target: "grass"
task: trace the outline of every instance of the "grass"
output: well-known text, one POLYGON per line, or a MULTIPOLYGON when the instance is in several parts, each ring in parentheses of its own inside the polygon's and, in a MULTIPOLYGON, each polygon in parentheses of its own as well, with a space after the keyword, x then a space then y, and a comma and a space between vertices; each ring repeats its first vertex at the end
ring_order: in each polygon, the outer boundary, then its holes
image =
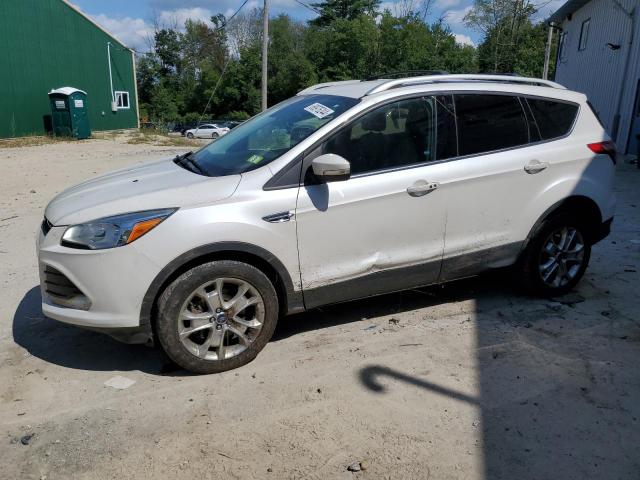
POLYGON ((153 130, 140 129, 140 131, 134 133, 127 141, 127 143, 135 145, 140 144, 149 144, 161 146, 191 146, 198 145, 198 141, 191 140, 184 137, 172 136, 166 133, 153 130))
POLYGON ((106 140, 115 141, 119 135, 120 135, 124 132, 117 130, 113 131, 105 131, 93 132, 90 139, 106 140))
POLYGON ((58 137, 47 135, 36 135, 34 134, 20 137, 5 139, 0 139, 0 148, 16 148, 38 146, 72 141, 72 139, 65 137, 58 137))
MULTIPOLYGON (((117 141, 120 137, 128 144, 134 145, 145 144, 160 146, 173 146, 180 147, 185 146, 187 147, 200 146, 204 143, 200 140, 192 140, 179 136, 172 136, 167 133, 161 132, 155 130, 141 129, 139 130, 122 130, 93 132, 90 138, 92 140, 98 140, 117 141)), ((38 135, 34 134, 20 137, 5 139, 0 139, 0 149, 5 148, 14 148, 38 146, 66 142, 73 142, 78 141, 68 137, 58 137, 50 135, 38 135)))

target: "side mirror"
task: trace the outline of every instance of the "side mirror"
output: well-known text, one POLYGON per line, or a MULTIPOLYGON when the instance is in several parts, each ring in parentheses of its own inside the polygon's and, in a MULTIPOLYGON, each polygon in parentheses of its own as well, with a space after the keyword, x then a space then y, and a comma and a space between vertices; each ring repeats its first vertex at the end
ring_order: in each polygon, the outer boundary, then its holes
POLYGON ((314 175, 324 182, 331 182, 348 180, 350 177, 350 162, 338 155, 334 154, 324 154, 317 157, 313 160, 311 165, 313 170, 314 175))

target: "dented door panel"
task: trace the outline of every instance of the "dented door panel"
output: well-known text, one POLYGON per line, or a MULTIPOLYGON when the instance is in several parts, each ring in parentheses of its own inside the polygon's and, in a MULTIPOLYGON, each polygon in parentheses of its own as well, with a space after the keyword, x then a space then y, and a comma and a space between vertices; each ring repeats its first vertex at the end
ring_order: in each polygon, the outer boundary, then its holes
MULTIPOLYGON (((356 293, 352 281, 384 271, 394 271, 399 274, 385 277, 385 291, 392 291, 395 284, 403 284, 401 288, 411 287, 405 283, 425 284, 437 281, 443 251, 445 218, 444 196, 439 189, 434 189, 427 194, 418 197, 410 195, 407 189, 418 182, 439 183, 444 176, 447 164, 436 164, 352 178, 346 181, 300 187, 296 214, 302 285, 306 291, 344 282, 344 287, 353 291, 353 298, 379 293, 381 283, 375 281, 356 293), (408 277, 400 273, 404 267, 413 267, 413 275, 408 277), (418 265, 426 265, 422 271, 418 265)), ((350 298, 351 292, 344 292, 338 300, 350 298)))

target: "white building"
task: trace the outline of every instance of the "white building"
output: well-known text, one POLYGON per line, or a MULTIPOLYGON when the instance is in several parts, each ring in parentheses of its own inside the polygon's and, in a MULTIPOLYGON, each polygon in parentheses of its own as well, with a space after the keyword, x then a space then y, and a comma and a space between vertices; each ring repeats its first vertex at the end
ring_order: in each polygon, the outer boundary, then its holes
POLYGON ((640 0, 569 0, 549 18, 549 22, 560 29, 555 80, 571 89, 585 93, 621 152, 637 154, 639 146, 636 137, 640 132, 640 18, 640 0))

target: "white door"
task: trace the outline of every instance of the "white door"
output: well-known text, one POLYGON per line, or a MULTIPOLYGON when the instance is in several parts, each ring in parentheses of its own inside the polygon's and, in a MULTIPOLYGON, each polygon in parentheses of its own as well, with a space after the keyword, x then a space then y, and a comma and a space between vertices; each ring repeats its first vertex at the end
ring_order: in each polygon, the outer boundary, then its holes
POLYGON ((213 132, 214 131, 212 126, 210 125, 203 125, 199 127, 198 126, 195 136, 199 138, 210 138, 213 132))
POLYGON ((430 97, 405 100, 385 105, 365 114, 337 133, 305 159, 306 185, 300 188, 296 212, 301 278, 307 307, 377 294, 435 282, 439 274, 443 249, 445 218, 445 202, 437 186, 446 175, 446 163, 431 163, 436 160, 435 123, 435 99, 430 97), (324 153, 335 153, 350 161, 352 177, 346 181, 316 184, 308 166, 311 158, 324 153))
POLYGON ((539 143, 533 147, 527 144, 564 136, 570 129, 578 109, 573 105, 536 99, 522 100, 516 96, 481 94, 455 94, 460 158, 450 162, 447 177, 443 179, 441 189, 446 192, 447 222, 441 280, 449 280, 477 273, 486 269, 508 266, 516 260, 528 233, 547 206, 542 205, 540 200, 563 168, 578 168, 576 153, 570 142, 539 143), (538 127, 533 114, 538 114, 544 124, 538 127), (542 116, 546 110, 553 113, 553 118, 546 119, 542 116), (562 165, 554 163, 554 159, 562 159, 562 165), (533 102, 530 109, 527 101, 533 102))

